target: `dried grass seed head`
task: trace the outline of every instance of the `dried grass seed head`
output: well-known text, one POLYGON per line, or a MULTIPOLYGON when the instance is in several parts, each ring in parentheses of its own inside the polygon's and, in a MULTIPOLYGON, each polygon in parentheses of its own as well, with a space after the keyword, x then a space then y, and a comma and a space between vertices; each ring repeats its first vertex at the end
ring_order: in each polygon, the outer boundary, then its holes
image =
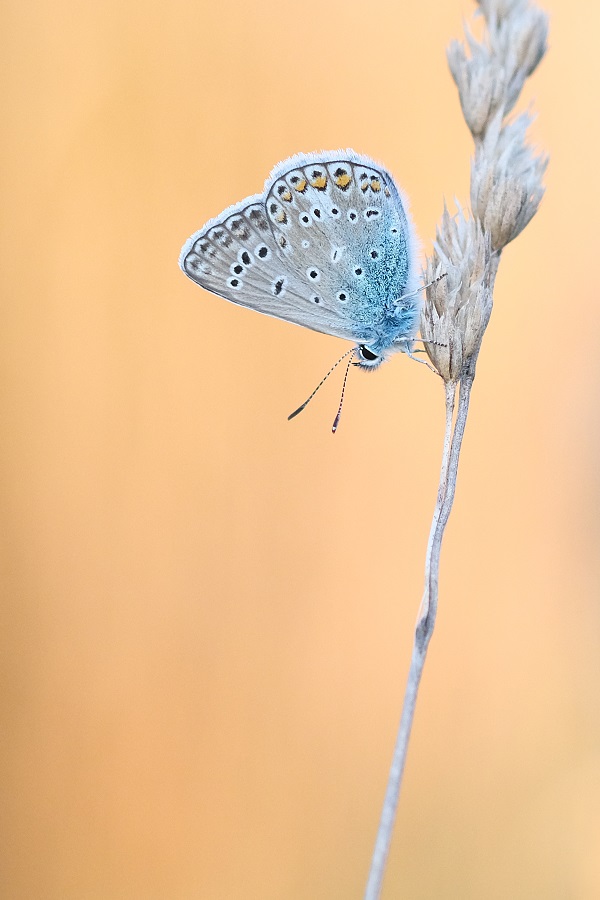
POLYGON ((526 132, 532 118, 525 112, 511 123, 502 125, 497 120, 488 131, 482 143, 477 146, 471 169, 471 207, 474 215, 481 223, 485 231, 490 234, 492 249, 498 251, 519 235, 536 213, 544 193, 543 177, 548 161, 547 157, 535 155, 530 145, 526 144, 526 132))
POLYGON ((465 46, 456 40, 451 42, 447 51, 448 64, 459 93, 459 97, 464 118, 474 138, 481 137, 496 114, 506 106, 506 80, 505 71, 486 46, 467 34, 471 57, 467 55, 465 46))
POLYGON ((488 21, 495 17, 499 21, 506 18, 512 14, 517 10, 527 5, 527 0, 477 0, 481 12, 488 21))
POLYGON ((547 50, 548 18, 543 11, 524 2, 513 3, 508 9, 498 3, 489 2, 485 11, 488 27, 483 40, 478 41, 465 25, 466 46, 457 41, 451 42, 447 52, 449 66, 458 90, 464 117, 474 137, 478 138, 484 133, 494 115, 503 108, 504 116, 511 111, 518 99, 526 79, 535 69, 547 50))
POLYGON ((530 76, 539 64, 547 50, 548 22, 547 14, 535 6, 519 5, 506 18, 500 19, 493 17, 488 24, 490 53, 505 67, 507 96, 506 112, 510 112, 519 96, 526 78, 530 76))
POLYGON ((480 223, 467 216, 459 206, 457 215, 451 216, 446 207, 438 227, 433 253, 427 260, 426 277, 428 283, 445 273, 446 277, 428 287, 421 317, 421 333, 425 341, 436 342, 424 344, 430 359, 445 382, 458 382, 468 361, 477 354, 491 313, 492 297, 490 286, 490 268, 491 250, 489 238, 484 234, 480 223))

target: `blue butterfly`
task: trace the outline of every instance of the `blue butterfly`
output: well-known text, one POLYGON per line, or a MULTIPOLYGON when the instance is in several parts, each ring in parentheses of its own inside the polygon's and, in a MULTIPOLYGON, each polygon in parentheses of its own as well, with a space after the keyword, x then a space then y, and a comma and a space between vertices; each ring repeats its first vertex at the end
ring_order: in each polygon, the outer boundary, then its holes
POLYGON ((412 345, 419 327, 421 301, 418 289, 417 242, 405 199, 389 173, 367 157, 350 150, 298 154, 278 164, 265 183, 264 191, 230 207, 185 241, 179 260, 183 272, 202 287, 236 304, 331 335, 353 341, 352 357, 362 369, 374 369, 397 350, 412 355, 412 345))

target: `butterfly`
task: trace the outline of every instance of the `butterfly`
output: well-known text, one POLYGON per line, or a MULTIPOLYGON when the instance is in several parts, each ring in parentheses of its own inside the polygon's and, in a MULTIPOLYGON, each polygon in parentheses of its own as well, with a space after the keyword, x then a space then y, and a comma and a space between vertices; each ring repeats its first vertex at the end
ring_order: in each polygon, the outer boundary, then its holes
POLYGON ((412 355, 412 345, 419 327, 421 303, 418 287, 417 242, 406 199, 389 173, 368 157, 349 150, 297 154, 275 166, 262 192, 231 206, 190 237, 183 246, 179 262, 184 273, 203 288, 238 305, 330 335, 354 341, 351 358, 362 369, 374 369, 397 350, 412 355))

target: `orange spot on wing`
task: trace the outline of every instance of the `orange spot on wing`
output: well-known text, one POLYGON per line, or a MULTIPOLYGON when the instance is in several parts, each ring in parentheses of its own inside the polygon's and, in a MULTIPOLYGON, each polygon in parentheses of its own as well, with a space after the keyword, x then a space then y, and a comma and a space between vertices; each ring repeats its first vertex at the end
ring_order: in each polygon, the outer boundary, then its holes
POLYGON ((335 183, 339 188, 344 188, 350 183, 352 179, 350 174, 346 173, 335 177, 335 183))

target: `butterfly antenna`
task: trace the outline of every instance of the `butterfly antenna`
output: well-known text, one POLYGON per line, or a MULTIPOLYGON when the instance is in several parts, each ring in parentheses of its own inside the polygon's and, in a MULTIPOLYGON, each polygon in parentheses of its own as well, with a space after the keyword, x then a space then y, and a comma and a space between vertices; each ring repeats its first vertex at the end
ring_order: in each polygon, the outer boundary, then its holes
POLYGON ((292 419, 302 412, 328 378, 336 368, 346 357, 355 352, 355 348, 353 347, 341 356, 339 360, 334 364, 307 399, 304 403, 288 416, 288 421, 292 419))
POLYGON ((444 273, 439 276, 432 280, 432 281, 421 286, 415 290, 404 295, 394 301, 396 305, 408 298, 415 296, 421 292, 432 286, 440 281, 446 277, 447 273, 444 273))
POLYGON ((335 418, 332 427, 332 433, 335 433, 339 424, 344 398, 347 379, 351 363, 352 363, 352 356, 347 364, 346 371, 344 377, 340 401, 339 407, 335 418))

